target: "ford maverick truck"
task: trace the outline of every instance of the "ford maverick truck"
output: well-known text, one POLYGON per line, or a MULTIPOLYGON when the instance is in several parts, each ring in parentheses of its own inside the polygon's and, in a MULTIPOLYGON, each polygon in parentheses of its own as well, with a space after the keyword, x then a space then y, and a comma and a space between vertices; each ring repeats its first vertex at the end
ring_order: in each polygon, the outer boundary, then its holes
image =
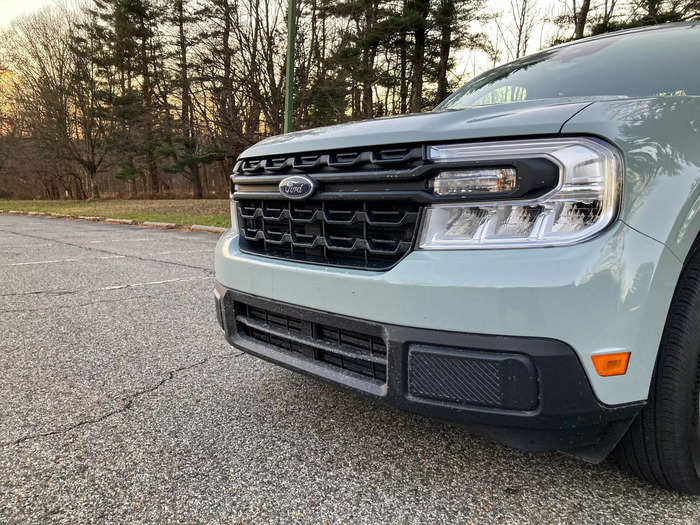
POLYGON ((216 312, 228 342, 249 354, 365 394, 398 408, 460 424, 507 445, 530 451, 560 451, 597 463, 612 453, 634 473, 664 488, 700 494, 700 360, 700 24, 686 23, 643 28, 591 38, 544 50, 487 72, 467 83, 431 112, 343 124, 267 138, 241 154, 231 178, 232 227, 218 242, 216 257, 216 312))

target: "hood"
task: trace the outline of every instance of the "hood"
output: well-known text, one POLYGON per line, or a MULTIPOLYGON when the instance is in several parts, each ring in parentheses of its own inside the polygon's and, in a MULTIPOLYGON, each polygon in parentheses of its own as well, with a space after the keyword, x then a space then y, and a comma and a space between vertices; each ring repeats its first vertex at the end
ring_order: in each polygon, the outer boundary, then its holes
POLYGON ((551 99, 489 106, 479 106, 457 110, 441 111, 361 121, 306 130, 267 138, 243 152, 239 158, 246 158, 347 148, 369 147, 378 145, 493 138, 509 136, 552 134, 558 133, 566 121, 591 103, 591 99, 551 99))

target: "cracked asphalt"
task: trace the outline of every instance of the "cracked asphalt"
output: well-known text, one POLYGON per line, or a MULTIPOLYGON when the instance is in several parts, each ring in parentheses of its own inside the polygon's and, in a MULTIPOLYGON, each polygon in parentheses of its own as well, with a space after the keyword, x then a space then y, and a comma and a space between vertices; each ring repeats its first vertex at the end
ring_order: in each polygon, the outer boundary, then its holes
POLYGON ((559 454, 528 454, 508 449, 456 427, 400 412, 237 352, 225 343, 216 324, 212 296, 215 235, 33 217, 0 215, 0 523, 432 523, 700 523, 700 500, 656 489, 623 473, 612 462, 594 467, 559 454))

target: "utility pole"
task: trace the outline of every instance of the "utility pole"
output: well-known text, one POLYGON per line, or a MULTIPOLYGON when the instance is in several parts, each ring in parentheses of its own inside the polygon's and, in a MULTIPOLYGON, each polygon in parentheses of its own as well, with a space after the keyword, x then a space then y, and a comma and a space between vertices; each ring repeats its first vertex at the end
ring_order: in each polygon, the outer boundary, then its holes
POLYGON ((293 121, 293 103, 294 81, 294 63, 295 47, 296 27, 297 23, 296 16, 296 0, 288 0, 288 35, 286 65, 286 81, 285 104, 284 133, 288 133, 292 131, 293 121))

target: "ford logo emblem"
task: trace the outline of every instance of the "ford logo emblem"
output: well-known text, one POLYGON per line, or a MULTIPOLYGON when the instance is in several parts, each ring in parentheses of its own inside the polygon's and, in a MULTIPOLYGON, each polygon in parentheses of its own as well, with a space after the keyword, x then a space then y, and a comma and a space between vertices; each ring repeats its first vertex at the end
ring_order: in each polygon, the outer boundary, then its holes
POLYGON ((304 176, 290 176, 282 180, 279 185, 279 192, 287 198, 298 200, 307 198, 313 194, 316 189, 316 182, 309 178, 304 176))

